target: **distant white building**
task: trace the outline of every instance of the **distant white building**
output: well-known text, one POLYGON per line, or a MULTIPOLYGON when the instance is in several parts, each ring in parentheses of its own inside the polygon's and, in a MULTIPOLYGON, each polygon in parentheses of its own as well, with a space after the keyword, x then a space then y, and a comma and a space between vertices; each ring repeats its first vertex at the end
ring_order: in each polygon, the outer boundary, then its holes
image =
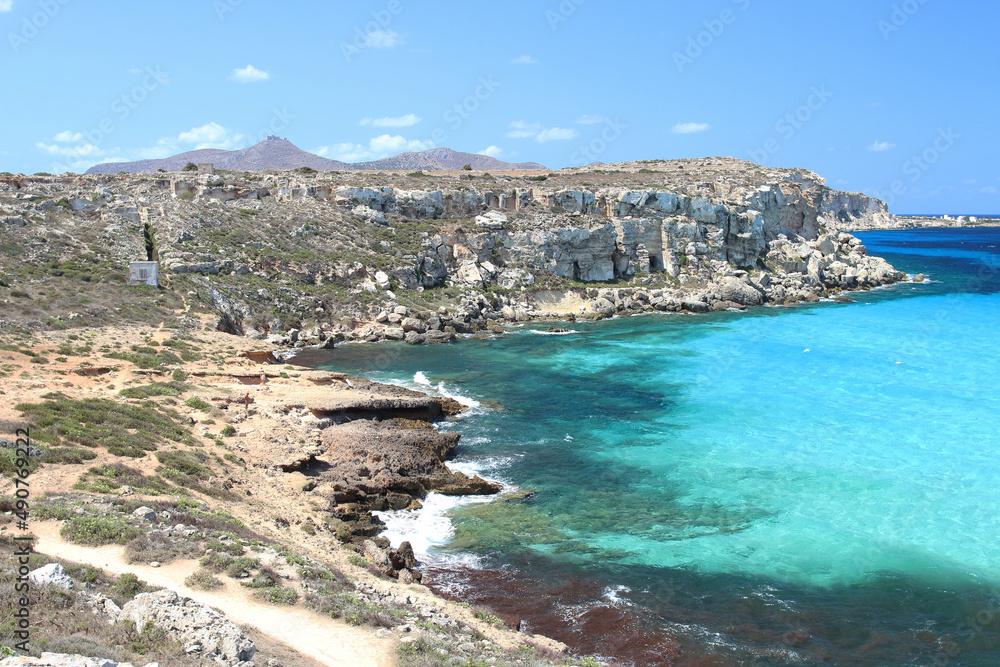
POLYGON ((158 263, 155 261, 135 261, 129 263, 129 285, 148 285, 158 287, 158 263))

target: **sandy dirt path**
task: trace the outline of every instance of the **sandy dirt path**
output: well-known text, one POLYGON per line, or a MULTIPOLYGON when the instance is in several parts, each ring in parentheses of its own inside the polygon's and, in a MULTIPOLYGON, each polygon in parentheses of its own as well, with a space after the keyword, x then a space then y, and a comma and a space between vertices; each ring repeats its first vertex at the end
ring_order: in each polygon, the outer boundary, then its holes
POLYGON ((32 532, 39 538, 35 550, 40 553, 81 564, 87 564, 118 575, 128 572, 153 585, 164 587, 220 610, 234 623, 252 625, 262 633, 326 665, 338 667, 392 667, 395 663, 395 638, 378 638, 374 631, 355 627, 325 617, 300 607, 280 607, 261 603, 253 598, 251 591, 227 580, 224 588, 211 592, 195 590, 184 585, 183 580, 198 568, 197 560, 176 561, 158 568, 125 563, 123 546, 85 547, 65 542, 59 535, 60 522, 32 523, 32 532))

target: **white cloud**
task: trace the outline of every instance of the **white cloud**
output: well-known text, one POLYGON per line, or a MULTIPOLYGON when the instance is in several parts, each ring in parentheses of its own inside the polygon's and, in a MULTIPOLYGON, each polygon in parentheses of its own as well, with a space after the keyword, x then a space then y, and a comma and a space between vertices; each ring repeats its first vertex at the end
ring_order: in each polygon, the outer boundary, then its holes
POLYGON ((589 125, 598 124, 606 122, 609 120, 607 117, 600 115, 595 115, 585 114, 581 116, 576 120, 576 124, 589 125))
POLYGON ((390 48, 402 43, 402 39, 399 34, 394 31, 385 31, 380 29, 367 33, 365 43, 365 47, 376 48, 390 48))
POLYGON ((66 143, 82 141, 84 137, 82 133, 77 132, 75 133, 68 130, 58 134, 53 137, 54 141, 66 143))
POLYGON ((59 133, 52 138, 54 144, 43 141, 36 142, 35 147, 46 154, 57 157, 60 161, 50 170, 57 174, 66 171, 80 172, 96 164, 131 161, 141 159, 156 159, 168 157, 191 149, 216 148, 231 150, 245 146, 247 137, 229 130, 214 121, 170 137, 161 138, 149 146, 127 150, 124 156, 119 148, 108 150, 85 140, 85 134, 68 130, 59 133))
POLYGON ((505 136, 509 138, 521 139, 532 138, 541 143, 557 140, 563 140, 574 139, 580 135, 575 129, 555 128, 545 128, 541 123, 529 123, 522 121, 515 121, 510 124, 510 129, 505 136))
POLYGON ((689 122, 687 123, 681 123, 674 125, 671 131, 676 134, 690 134, 703 132, 710 129, 710 125, 706 123, 701 123, 689 122))
POLYGON ((532 65, 537 64, 538 60, 534 58, 529 55, 524 55, 519 57, 512 60, 510 63, 520 65, 532 65))
POLYGON ((386 117, 373 119, 369 118, 362 119, 358 124, 362 126, 385 127, 408 127, 418 124, 423 119, 412 113, 399 117, 386 117))
POLYGON ((895 144, 890 143, 886 141, 875 141, 871 146, 867 147, 867 150, 875 152, 883 152, 888 151, 895 147, 895 144))
POLYGON ((977 180, 973 178, 974 179, 967 179, 963 181, 964 184, 969 185, 975 185, 977 182, 977 180))
POLYGON ((476 154, 497 158, 501 157, 504 153, 502 149, 494 145, 492 145, 482 150, 476 154))
MULTIPOLYGON (((214 121, 178 134, 176 141, 185 144, 195 144, 195 149, 212 148, 217 148, 229 150, 240 147, 245 143, 246 137, 228 130, 214 121)), ((165 145, 165 141, 161 140, 159 145, 165 145)))
POLYGON ((996 194, 998 191, 996 187, 992 186, 989 186, 982 188, 981 192, 984 194, 990 194, 988 195, 996 194))
POLYGON ((579 132, 574 129, 554 128, 550 128, 539 133, 536 138, 536 141, 540 143, 545 143, 550 141, 575 139, 579 136, 579 132))
POLYGON ((56 155, 66 157, 76 158, 94 156, 100 155, 102 152, 99 147, 93 144, 87 143, 70 146, 64 146, 56 144, 46 144, 43 142, 37 142, 36 147, 45 152, 51 155, 56 155))
POLYGON ((368 144, 343 143, 320 147, 312 151, 321 156, 346 162, 357 162, 370 161, 392 156, 404 152, 420 152, 434 147, 434 142, 430 140, 409 140, 402 136, 384 134, 369 140, 368 144))
POLYGON ((510 124, 510 131, 505 135, 509 138, 534 138, 545 128, 539 123, 527 123, 523 121, 515 121, 510 124))
POLYGON ((270 78, 270 73, 256 68, 249 64, 245 68, 238 68, 233 71, 230 77, 233 80, 240 83, 249 83, 265 81, 270 78))
POLYGON ((6 12, 11 11, 13 4, 13 0, 0 0, 0 12, 6 12))
POLYGON ((54 136, 53 140, 57 143, 36 142, 35 147, 39 150, 58 159, 49 170, 53 173, 74 172, 82 172, 99 162, 119 161, 123 158, 106 156, 104 151, 98 145, 85 141, 82 133, 67 130, 54 136))

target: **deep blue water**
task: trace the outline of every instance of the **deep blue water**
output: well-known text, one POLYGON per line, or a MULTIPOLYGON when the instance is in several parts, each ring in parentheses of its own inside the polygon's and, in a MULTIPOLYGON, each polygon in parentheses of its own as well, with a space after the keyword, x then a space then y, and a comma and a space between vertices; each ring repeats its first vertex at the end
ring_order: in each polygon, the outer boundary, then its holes
POLYGON ((852 295, 854 301, 701 316, 649 316, 573 325, 576 334, 552 337, 524 327, 492 340, 469 340, 443 347, 345 345, 330 354, 328 368, 457 394, 481 402, 468 416, 441 427, 464 434, 455 466, 499 479, 514 489, 535 491, 527 500, 483 503, 430 498, 426 511, 389 518, 394 539, 410 538, 424 553, 437 587, 524 617, 529 628, 555 635, 582 651, 636 664, 1000 665, 1000 355, 1000 228, 859 233, 871 252, 928 281, 852 295))

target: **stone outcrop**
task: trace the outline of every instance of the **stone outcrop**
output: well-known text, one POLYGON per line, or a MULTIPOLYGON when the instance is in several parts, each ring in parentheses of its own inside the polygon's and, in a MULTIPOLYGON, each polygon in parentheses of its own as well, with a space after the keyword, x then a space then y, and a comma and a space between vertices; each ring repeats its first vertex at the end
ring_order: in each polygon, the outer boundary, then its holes
POLYGON ((355 534, 376 535, 382 528, 373 519, 370 512, 411 507, 433 490, 448 495, 485 495, 498 493, 501 487, 497 484, 449 470, 444 463, 458 444, 460 435, 452 432, 438 432, 425 423, 406 420, 392 420, 380 421, 361 420, 328 426, 322 430, 320 459, 327 467, 320 473, 315 493, 328 499, 330 512, 336 519, 348 523, 355 534))
POLYGON ((140 629, 149 623, 168 632, 185 645, 185 650, 190 653, 198 653, 226 667, 252 667, 250 662, 256 652, 256 646, 238 627, 218 612, 207 606, 168 590, 162 590, 157 592, 139 594, 124 606, 119 617, 119 622, 132 621, 140 629))

